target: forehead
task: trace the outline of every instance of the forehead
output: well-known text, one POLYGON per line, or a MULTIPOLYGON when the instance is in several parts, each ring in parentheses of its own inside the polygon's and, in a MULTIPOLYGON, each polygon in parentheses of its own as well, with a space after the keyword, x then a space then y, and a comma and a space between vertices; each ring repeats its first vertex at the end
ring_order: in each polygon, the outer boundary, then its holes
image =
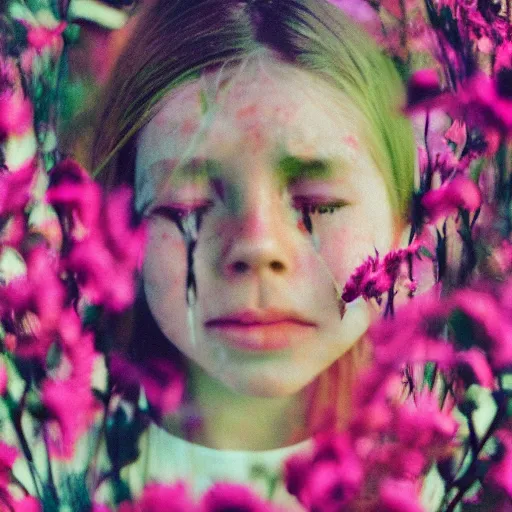
POLYGON ((226 168, 243 168, 248 161, 260 158, 274 161, 284 153, 306 159, 341 160, 348 164, 368 158, 366 135, 367 127, 355 105, 345 94, 317 75, 291 65, 266 59, 206 74, 199 79, 181 86, 174 90, 162 101, 160 109, 139 135, 136 165, 136 188, 140 190, 149 184, 153 188, 168 170, 192 160, 214 160, 225 164, 226 168))
POLYGON ((346 135, 361 136, 364 131, 361 116, 351 100, 342 92, 320 77, 312 73, 288 64, 264 58, 216 72, 205 73, 200 79, 183 85, 173 91, 163 100, 159 111, 142 132, 139 141, 139 147, 149 144, 153 153, 158 147, 157 141, 172 137, 175 143, 188 144, 194 134, 201 130, 203 134, 214 138, 238 135, 255 136, 266 134, 276 142, 276 136, 280 143, 289 144, 300 141, 306 146, 314 145, 318 151, 329 152, 343 143, 346 135))

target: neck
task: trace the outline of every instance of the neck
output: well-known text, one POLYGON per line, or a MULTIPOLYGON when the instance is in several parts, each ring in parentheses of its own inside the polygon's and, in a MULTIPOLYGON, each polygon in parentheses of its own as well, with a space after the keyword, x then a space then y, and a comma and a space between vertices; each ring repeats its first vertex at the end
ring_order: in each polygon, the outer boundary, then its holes
MULTIPOLYGON (((189 440, 215 449, 234 450, 265 450, 278 448, 303 440, 296 437, 297 428, 304 425, 304 400, 303 393, 284 397, 271 398, 240 395, 208 375, 200 368, 195 365, 191 365, 189 378, 192 392, 194 412, 201 418, 201 426, 194 431, 189 440)), ((163 425, 173 433, 180 435, 169 421, 163 425)))

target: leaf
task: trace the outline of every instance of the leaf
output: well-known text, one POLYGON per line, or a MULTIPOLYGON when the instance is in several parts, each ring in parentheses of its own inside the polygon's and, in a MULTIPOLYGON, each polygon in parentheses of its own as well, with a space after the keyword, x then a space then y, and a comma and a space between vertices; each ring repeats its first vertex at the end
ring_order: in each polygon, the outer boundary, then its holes
POLYGON ((119 406, 107 423, 106 436, 107 448, 107 452, 113 467, 115 471, 119 471, 123 467, 137 459, 139 455, 138 442, 140 435, 145 429, 146 425, 137 415, 130 420, 124 408, 119 406))
POLYGON ((475 336, 474 327, 474 323, 470 317, 460 310, 457 309, 453 311, 448 320, 448 326, 457 344, 461 348, 468 349, 475 346, 481 346, 475 336))

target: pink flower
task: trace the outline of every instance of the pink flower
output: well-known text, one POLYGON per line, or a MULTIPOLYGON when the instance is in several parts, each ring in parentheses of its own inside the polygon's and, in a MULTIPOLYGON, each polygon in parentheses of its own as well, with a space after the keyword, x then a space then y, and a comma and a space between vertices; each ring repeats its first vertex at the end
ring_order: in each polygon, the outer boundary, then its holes
POLYGON ((443 411, 439 409, 438 398, 434 393, 423 392, 415 395, 414 402, 409 400, 398 407, 395 425, 393 431, 402 445, 418 449, 432 457, 439 456, 446 456, 454 446, 455 439, 459 425, 453 417, 450 408, 443 411))
POLYGON ((284 479, 288 492, 294 496, 298 497, 305 486, 308 478, 312 463, 312 455, 307 453, 299 453, 290 457, 285 461, 284 468, 284 479))
POLYGON ((438 75, 435 69, 424 69, 415 72, 410 78, 408 83, 406 112, 411 113, 420 110, 428 109, 434 106, 440 97, 441 89, 438 75))
POLYGON ((129 396, 134 396, 141 384, 144 389, 148 401, 160 417, 175 412, 182 400, 185 388, 185 375, 173 362, 161 359, 153 359, 144 364, 144 367, 133 364, 117 353, 112 353, 109 362, 109 367, 112 380, 122 392, 129 396))
POLYGON ((361 296, 366 300, 374 298, 380 301, 383 294, 389 291, 400 275, 403 263, 411 252, 410 248, 391 251, 381 260, 377 251, 375 257, 369 257, 354 271, 345 285, 342 296, 342 299, 346 302, 350 302, 361 296))
POLYGON ((8 378, 7 370, 4 364, 0 360, 0 396, 3 396, 7 390, 8 378))
POLYGON ((14 512, 42 512, 42 506, 40 502, 35 498, 30 496, 27 496, 19 500, 13 502, 12 505, 14 508, 14 512))
POLYGON ((422 204, 431 222, 435 223, 439 218, 450 215, 458 211, 458 209, 465 209, 470 211, 474 211, 480 207, 482 203, 482 196, 479 188, 471 179, 463 177, 457 177, 452 180, 443 184, 440 188, 427 192, 422 199, 422 204))
POLYGON ((453 348, 443 340, 438 339, 445 325, 448 313, 446 308, 441 302, 437 293, 437 289, 433 289, 429 292, 416 297, 403 306, 397 309, 393 318, 384 319, 370 327, 369 335, 375 346, 375 359, 382 365, 389 365, 395 369, 400 368, 401 364, 414 361, 421 362, 436 360, 440 362, 452 361, 453 348))
POLYGON ((27 36, 27 40, 30 46, 32 46, 40 55, 46 48, 55 52, 59 52, 63 45, 62 34, 67 25, 66 22, 62 21, 52 28, 41 25, 34 25, 24 22, 24 24, 28 30, 27 36))
POLYGON ((134 229, 132 217, 132 190, 125 186, 117 189, 110 194, 106 202, 105 215, 105 233, 106 244, 116 260, 121 261, 127 266, 132 269, 136 268, 141 257, 141 250, 144 246, 146 233, 144 228, 134 229))
POLYGON ((36 171, 36 162, 32 160, 13 173, 6 171, 0 173, 0 216, 3 216, 23 211, 31 197, 31 190, 36 171))
POLYGON ((461 89, 457 96, 446 102, 446 106, 450 114, 454 117, 463 117, 470 126, 477 126, 481 129, 489 131, 496 131, 503 136, 508 137, 512 136, 512 95, 510 91, 510 79, 512 72, 511 68, 501 68, 492 79, 483 73, 476 73, 461 89))
POLYGON ((490 389, 494 389, 496 385, 494 375, 484 352, 477 348, 470 348, 469 350, 459 351, 455 353, 454 367, 457 368, 459 374, 467 384, 477 382, 480 386, 485 387, 490 389))
POLYGON ((8 89, 0 92, 0 142, 10 135, 15 135, 19 136, 24 134, 33 127, 33 108, 31 102, 25 97, 21 91, 12 89, 8 89))
POLYGON ((378 252, 375 257, 369 256, 353 273, 345 285, 342 298, 346 302, 350 302, 361 296, 365 299, 375 298, 380 299, 383 293, 388 291, 392 282, 390 278, 382 267, 378 252))
POLYGON ((336 512, 349 507, 352 502, 356 499, 361 488, 363 477, 363 471, 360 464, 354 464, 353 461, 347 461, 347 463, 323 462, 318 463, 313 466, 306 484, 299 496, 300 502, 305 506, 307 510, 314 510, 320 512, 336 512))
POLYGON ((179 482, 172 485, 168 485, 157 483, 150 483, 145 486, 139 499, 135 503, 122 502, 117 512, 192 512, 198 508, 191 499, 186 486, 184 482, 179 482))
POLYGON ((132 219, 131 211, 132 192, 127 188, 116 190, 105 199, 102 204, 101 192, 97 184, 93 183, 80 166, 70 159, 62 162, 51 171, 51 186, 47 194, 47 200, 54 205, 61 215, 68 219, 70 225, 71 249, 68 255, 62 262, 65 269, 74 273, 82 294, 92 303, 103 306, 112 311, 121 311, 134 301, 134 273, 139 267, 145 243, 146 233, 144 224, 136 226, 132 219))
POLYGON ((92 333, 87 333, 72 347, 66 346, 65 351, 71 365, 71 373, 64 378, 50 379, 45 380, 42 386, 42 402, 48 412, 50 419, 47 424, 51 438, 54 456, 68 459, 73 456, 74 446, 77 440, 87 429, 93 420, 96 409, 96 402, 91 390, 92 366, 94 353, 92 333))
POLYGON ((363 480, 363 468, 361 462, 352 447, 352 439, 346 434, 323 434, 316 438, 313 452, 309 455, 296 455, 290 459, 286 466, 286 485, 290 492, 298 497, 299 501, 309 510, 329 511, 342 509, 354 500, 360 491, 363 480))
POLYGON ((508 430, 503 429, 496 432, 496 437, 500 441, 501 449, 500 460, 493 463, 487 473, 485 479, 488 484, 506 493, 510 499, 512 496, 512 432, 508 430))
POLYGON ((2 230, 2 243, 6 246, 17 248, 18 249, 26 234, 26 220, 24 214, 20 212, 18 212, 11 215, 9 220, 6 223, 2 230))
POLYGON ((41 325, 40 328, 44 331, 53 331, 59 323, 61 311, 64 305, 65 297, 65 289, 58 275, 58 268, 55 256, 48 248, 42 245, 38 245, 32 249, 26 259, 27 265, 27 276, 32 288, 32 300, 34 311, 37 315, 41 325))
POLYGON ((408 480, 400 480, 391 478, 387 478, 380 483, 378 503, 375 508, 375 512, 423 512, 424 510, 420 503, 420 489, 418 485, 408 480))
POLYGON ((461 311, 471 320, 472 338, 466 337, 464 342, 473 344, 484 350, 494 370, 502 370, 512 367, 512 322, 509 312, 505 309, 506 303, 502 304, 490 293, 469 289, 457 291, 452 300, 453 309, 461 311))
POLYGON ((83 168, 77 163, 71 159, 65 159, 55 166, 50 173, 50 186, 46 194, 46 200, 60 211, 66 215, 71 224, 70 233, 74 238, 81 239, 98 225, 101 206, 101 190, 98 184, 94 183, 83 168))
POLYGON ((110 508, 106 505, 105 504, 93 503, 91 512, 112 512, 112 509, 110 508))
POLYGON ((228 511, 259 512, 269 512, 273 510, 273 506, 259 497, 251 490, 247 487, 239 484, 225 483, 220 482, 213 485, 203 496, 201 500, 200 507, 200 512, 224 512, 228 511))
POLYGON ((444 134, 447 140, 454 142, 458 146, 464 147, 466 143, 467 139, 467 131, 466 127, 465 122, 455 119, 448 130, 444 134))
POLYGON ((4 442, 0 440, 0 491, 5 490, 10 481, 11 471, 15 461, 18 457, 18 451, 15 447, 11 446, 4 442))
POLYGON ((494 67, 495 72, 504 69, 512 69, 512 41, 506 40, 496 49, 496 53, 494 67))

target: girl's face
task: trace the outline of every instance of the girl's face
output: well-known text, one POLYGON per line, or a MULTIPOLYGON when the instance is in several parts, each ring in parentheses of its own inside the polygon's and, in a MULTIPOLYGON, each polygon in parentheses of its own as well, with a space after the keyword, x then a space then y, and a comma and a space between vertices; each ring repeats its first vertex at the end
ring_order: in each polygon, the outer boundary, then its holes
POLYGON ((164 102, 161 109, 139 136, 136 166, 136 202, 149 216, 149 235, 143 271, 144 287, 149 307, 163 333, 185 355, 212 377, 244 395, 281 396, 298 392, 347 351, 368 328, 369 311, 362 301, 340 308, 339 293, 354 268, 377 249, 382 255, 392 247, 397 228, 384 179, 365 142, 368 128, 351 101, 312 73, 269 60, 230 71, 230 79, 217 88, 218 75, 212 74, 174 90, 164 102))

